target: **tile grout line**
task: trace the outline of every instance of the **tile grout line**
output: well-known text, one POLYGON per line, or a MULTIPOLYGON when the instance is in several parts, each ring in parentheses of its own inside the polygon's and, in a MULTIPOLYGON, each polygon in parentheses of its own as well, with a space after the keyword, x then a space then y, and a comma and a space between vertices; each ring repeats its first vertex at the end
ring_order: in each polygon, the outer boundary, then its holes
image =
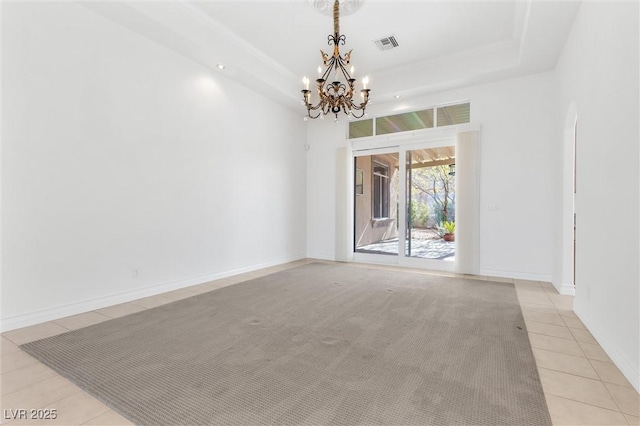
POLYGON ((67 381, 71 384, 73 388, 75 388, 73 392, 47 404, 42 407, 31 407, 29 408, 44 409, 47 407, 57 403, 60 401, 75 395, 75 394, 82 393, 89 395, 88 393, 77 385, 66 378, 56 373, 57 377, 56 376, 50 377, 42 381, 33 384, 27 387, 10 393, 2 396, 3 399, 10 395, 20 392, 24 391, 33 385, 41 383, 45 381, 59 377, 67 381))
POLYGON ((607 408, 600 406, 591 404, 581 401, 570 398, 566 396, 558 395, 549 392, 549 395, 570 401, 576 402, 585 405, 614 413, 618 413, 624 416, 626 415, 620 411, 616 411, 609 408, 607 408))
POLYGON ((570 339, 562 337, 550 335, 532 331, 528 329, 527 328, 528 333, 540 335, 542 336, 553 337, 561 339, 568 341, 572 341, 578 343, 575 339, 570 339))
MULTIPOLYGON (((525 314, 525 320, 528 320, 526 321, 531 322, 546 325, 558 327, 563 327, 563 326, 551 323, 546 322, 536 321, 535 319, 527 318, 525 314)), ((565 340, 575 340, 574 338, 570 339, 551 335, 548 337, 554 337, 561 338, 565 340)), ((542 333, 538 333, 536 334, 540 334, 542 333)))
MULTIPOLYGON (((606 385, 604 381, 603 384, 603 385, 606 390, 608 394, 614 402, 620 413, 624 414, 623 415, 624 417, 625 412, 623 412, 621 407, 617 400, 613 395, 609 389, 606 385)), ((626 417, 625 418, 626 420, 626 417)))
MULTIPOLYGON (((80 327, 76 329, 71 329, 68 327, 58 322, 60 320, 65 319, 63 318, 59 319, 50 321, 62 327, 67 329, 68 331, 72 331, 89 326, 94 324, 85 325, 80 327)), ((107 321, 111 319, 113 319, 106 315, 98 313, 99 312, 93 311, 89 311, 76 315, 82 315, 90 313, 94 313, 105 317, 105 318, 102 322, 107 321)), ((98 322, 99 323, 94 323, 96 324, 100 323, 98 322)), ((69 317, 64 317, 67 318, 69 317)))
POLYGON ((76 385, 80 392, 76 392, 63 398, 62 398, 54 403, 49 404, 44 408, 50 407, 53 409, 52 405, 63 400, 70 398, 74 396, 78 393, 81 393, 100 403, 105 406, 106 409, 102 411, 96 416, 86 420, 81 423, 78 423, 74 425, 67 425, 70 426, 80 426, 108 412, 111 408, 105 404, 99 399, 89 393, 83 389, 76 385))
MULTIPOLYGON (((590 361, 590 359, 585 356, 583 357, 579 355, 569 354, 564 352, 560 352, 556 350, 544 348, 539 347, 531 345, 531 347, 536 349, 539 350, 556 353, 558 354, 580 358, 590 361)), ((596 369, 591 365, 594 370, 596 369)), ((554 336, 550 336, 548 337, 552 337, 554 336)))
MULTIPOLYGON (((583 354, 585 359, 589 360, 584 351, 577 340, 576 340, 574 335, 572 334, 570 330, 569 331, 570 335, 571 333, 572 339, 570 340, 574 341, 580 350, 582 354, 583 354)), ((566 326, 566 323, 560 314, 560 313, 555 305, 554 306, 554 311, 555 309, 557 315, 560 316, 560 317, 565 324, 565 325, 568 329, 570 327, 566 326)))
MULTIPOLYGON (((54 334, 50 336, 41 337, 34 340, 30 340, 21 344, 14 341, 4 334, 1 335, 15 345, 19 347, 22 345, 30 343, 35 341, 52 337, 65 333, 72 330, 68 329, 68 328, 56 323, 56 325, 58 325, 63 328, 68 331, 66 331, 59 333, 54 334)), ((36 326, 50 322, 55 324, 55 321, 48 321, 48 322, 32 325, 36 326)), ((19 330, 21 329, 16 329, 19 330)), ((15 330, 10 330, 13 331, 15 330)))
MULTIPOLYGON (((601 382, 602 382, 605 388, 607 388, 607 392, 610 394, 607 387, 604 384, 606 383, 602 378, 600 374, 594 366, 590 359, 587 358, 587 360, 589 364, 596 374, 601 382)), ((612 395, 610 395, 611 397, 614 401, 615 403, 615 400, 612 395)), ((620 408, 619 406, 618 408, 620 408)))
MULTIPOLYGON (((574 356, 574 357, 583 358, 589 361, 591 360, 585 356, 583 356, 561 352, 557 350, 539 347, 538 346, 534 346, 532 345, 530 340, 531 347, 537 349, 555 353, 563 355, 574 356)), ((555 337, 553 336, 546 336, 549 337, 555 337)), ((538 335, 540 335, 536 333, 532 333, 538 335)))
MULTIPOLYGON (((568 325, 559 313, 558 308, 549 297, 545 291, 545 294, 551 303, 556 314, 560 316, 562 320, 572 337, 572 339, 561 338, 568 341, 573 341, 577 344, 584 356, 584 357, 592 368, 599 379, 598 380, 585 377, 549 368, 539 366, 538 361, 534 359, 536 362, 536 368, 538 369, 538 373, 540 376, 540 369, 545 368, 545 369, 571 375, 575 377, 578 377, 596 381, 601 383, 604 388, 611 399, 614 403, 618 410, 618 413, 624 416, 620 406, 613 396, 597 371, 593 366, 591 359, 587 357, 579 341, 576 340, 568 325)), ((606 408, 587 403, 562 396, 553 394, 552 392, 547 392, 543 387, 543 393, 551 395, 595 407, 607 410, 615 413, 616 411, 606 408)), ((518 297, 520 305, 522 311, 522 300, 518 297)), ((544 335, 540 333, 529 332, 533 334, 544 335)), ((553 337, 562 338, 557 336, 546 336, 553 337)), ((625 416, 625 420, 629 423, 629 422, 625 416)), ((536 320, 531 322, 537 322, 536 320)), ((531 341, 529 341, 529 342, 531 346, 531 341)))
MULTIPOLYGON (((22 388, 16 390, 8 394, 4 395, 0 395, 0 399, 3 399, 8 395, 12 394, 16 392, 23 391, 33 386, 41 383, 52 378, 56 377, 57 376, 52 376, 50 377, 46 377, 36 381, 22 388)), ((38 363, 50 369, 55 373, 55 375, 62 377, 54 370, 47 366, 43 363, 39 361, 38 362, 38 363)), ((36 364, 31 364, 27 366, 26 367, 31 367, 32 366, 36 364)), ((18 369, 14 370, 11 371, 13 371, 20 370, 18 369)), ((26 368, 22 367, 20 368, 26 368)))
MULTIPOLYGON (((618 409, 618 411, 613 410, 610 408, 608 408, 571 398, 565 395, 560 395, 550 392, 552 391, 547 391, 543 389, 543 393, 547 394, 577 402, 586 405, 603 409, 606 409, 613 412, 617 412, 624 415, 619 406, 615 400, 607 389, 607 393, 611 398, 615 405, 618 409)), ((563 372, 549 368, 545 367, 541 367, 536 364, 537 370, 543 369, 551 371, 558 372, 576 377, 577 377, 602 383, 605 388, 604 383, 599 380, 587 378, 583 376, 578 376, 574 374, 563 372)))
MULTIPOLYGON (((624 414, 620 406, 616 400, 613 396, 598 372, 593 366, 592 361, 589 357, 587 357, 585 352, 580 343, 571 332, 571 330, 569 330, 572 336, 574 341, 578 344, 578 346, 585 356, 585 357, 598 377, 599 381, 606 390, 607 393, 611 399, 614 403, 618 410, 618 412, 624 416, 624 414)), ((557 313, 559 314, 558 308, 557 308, 554 303, 554 307, 557 313)), ((567 324, 567 328, 569 329, 571 328, 567 324)), ((625 416, 625 420, 629 423, 626 417, 625 416)), ((608 409, 610 411, 615 412, 615 411, 608 409)), ((568 398, 564 398, 567 399, 572 399, 568 398)), ((564 323, 564 318, 563 321, 564 323)), ((570 373, 565 373, 568 374, 570 373)), ((582 376, 577 376, 580 377, 582 376)), ((576 401, 579 402, 581 401, 576 401)), ((587 404, 590 405, 592 404, 587 404)), ((591 405, 594 406, 596 405, 591 405)), ((615 368, 615 364, 614 365, 615 368)))
POLYGON ((92 423, 89 423, 109 412, 110 411, 111 411, 123 417, 125 416, 123 416, 112 408, 107 406, 108 408, 109 409, 88 420, 78 425, 79 426, 88 425, 92 423))
POLYGON ((559 370, 556 369, 551 367, 547 367, 539 366, 536 362, 536 366, 539 370, 541 368, 552 371, 558 372, 564 374, 569 375, 580 378, 591 380, 598 382, 602 382, 604 386, 604 383, 600 379, 596 379, 584 376, 577 374, 559 370))
MULTIPOLYGON (((622 376, 625 380, 626 384, 622 384, 616 383, 610 381, 606 381, 602 379, 600 380, 605 384, 610 384, 632 389, 635 390, 631 384, 627 381, 623 374, 622 376)), ((600 375, 597 371, 597 370, 593 364, 593 361, 600 362, 612 365, 617 368, 615 364, 604 361, 603 361, 592 359, 587 358, 592 367, 600 377, 600 375)))

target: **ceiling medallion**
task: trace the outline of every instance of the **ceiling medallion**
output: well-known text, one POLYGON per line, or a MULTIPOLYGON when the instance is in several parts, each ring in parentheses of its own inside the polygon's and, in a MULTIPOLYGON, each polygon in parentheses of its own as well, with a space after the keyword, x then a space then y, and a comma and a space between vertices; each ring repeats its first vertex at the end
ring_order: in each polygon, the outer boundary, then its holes
MULTIPOLYGON (((364 77, 362 81, 363 87, 360 92, 363 101, 358 104, 353 102, 356 79, 351 76, 354 72, 354 67, 349 71, 345 68, 349 65, 352 51, 348 52, 344 57, 340 54, 339 45, 344 45, 346 41, 346 36, 340 34, 339 24, 340 8, 340 2, 335 0, 333 8, 334 34, 328 36, 328 44, 334 46, 332 57, 321 50, 323 64, 326 69, 322 72, 322 67, 318 67, 318 72, 321 76, 316 80, 317 86, 317 93, 320 99, 316 105, 311 104, 311 90, 309 90, 309 79, 304 76, 303 81, 305 88, 301 91, 303 95, 303 103, 307 109, 307 114, 304 118, 306 122, 310 118, 314 119, 331 113, 335 114, 335 120, 338 121, 338 115, 341 111, 347 115, 359 118, 365 116, 365 109, 368 102, 370 89, 367 89, 368 77, 364 77), (326 83, 333 70, 334 74, 334 81, 326 83)), ((327 3, 327 0, 323 1, 318 0, 314 3, 327 3)))
MULTIPOLYGON (((332 16, 333 12, 334 5, 331 0, 308 0, 308 3, 315 9, 319 12, 328 16, 332 16)), ((342 0, 339 5, 340 11, 341 16, 346 16, 351 14, 358 10, 362 6, 363 0, 342 0)))

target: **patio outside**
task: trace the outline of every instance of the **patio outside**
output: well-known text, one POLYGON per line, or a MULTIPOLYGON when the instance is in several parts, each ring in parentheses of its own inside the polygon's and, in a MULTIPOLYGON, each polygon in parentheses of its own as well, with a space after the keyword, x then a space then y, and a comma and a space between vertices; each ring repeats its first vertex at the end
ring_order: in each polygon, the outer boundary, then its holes
MULTIPOLYGON (((412 232, 411 247, 411 257, 449 261, 455 261, 455 242, 446 241, 438 234, 437 230, 413 228, 412 232)), ((375 254, 398 254, 398 238, 390 239, 367 245, 358 247, 359 252, 375 254)), ((405 253, 409 253, 409 240, 405 241, 405 253)))
POLYGON ((427 148, 408 151, 401 161, 406 161, 406 174, 399 176, 400 154, 394 153, 355 157, 355 236, 354 246, 355 252, 377 254, 399 255, 400 244, 404 239, 404 255, 408 257, 449 261, 455 260, 455 170, 455 146, 445 146, 436 148, 427 148), (400 218, 401 202, 399 195, 401 186, 405 188, 406 197, 402 211, 406 211, 406 219, 400 218), (407 225, 406 235, 401 234, 399 224, 404 221, 407 225))

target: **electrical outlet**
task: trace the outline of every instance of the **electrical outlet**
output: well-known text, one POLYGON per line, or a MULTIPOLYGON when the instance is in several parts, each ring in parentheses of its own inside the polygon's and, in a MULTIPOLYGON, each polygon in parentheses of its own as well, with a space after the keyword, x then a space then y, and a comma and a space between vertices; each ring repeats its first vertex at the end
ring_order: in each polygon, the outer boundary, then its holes
POLYGON ((139 275, 139 271, 136 269, 132 269, 132 278, 137 279, 139 275))

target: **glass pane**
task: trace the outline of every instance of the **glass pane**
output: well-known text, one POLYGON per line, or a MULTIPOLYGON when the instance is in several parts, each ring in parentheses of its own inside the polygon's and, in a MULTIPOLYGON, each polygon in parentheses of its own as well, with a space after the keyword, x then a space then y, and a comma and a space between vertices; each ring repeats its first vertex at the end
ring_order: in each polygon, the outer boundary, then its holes
POLYGON ((381 185, 382 177, 375 175, 373 177, 373 218, 382 218, 382 202, 381 189, 382 183, 381 185))
POLYGON ((359 138, 362 137, 373 136, 373 118, 364 120, 349 122, 349 139, 359 138))
POLYGON ((433 109, 428 109, 426 110, 411 112, 384 117, 376 118, 376 135, 380 135, 399 132, 429 128, 433 128, 433 109))
POLYGON ((465 104, 452 105, 443 107, 439 107, 437 111, 437 127, 465 123, 470 123, 470 103, 463 103, 465 104))
POLYGON ((398 255, 398 204, 399 172, 398 153, 389 154, 355 157, 355 171, 363 170, 362 183, 362 194, 355 194, 355 219, 354 251, 358 252, 394 255, 398 255))
POLYGON ((455 199, 455 174, 451 174, 450 164, 455 164, 455 147, 450 147, 435 148, 414 150, 407 153, 406 183, 407 187, 407 232, 405 236, 405 255, 412 257, 451 261, 455 259, 455 199))
POLYGON ((375 163, 374 164, 374 173, 377 174, 385 176, 388 176, 388 168, 382 165, 375 163))
POLYGON ((406 205, 406 220, 405 249, 405 256, 411 257, 412 253, 412 228, 413 224, 412 221, 413 213, 411 199, 412 201, 412 175, 411 171, 412 159, 412 151, 406 151, 406 161, 405 165, 406 169, 405 184, 406 191, 405 192, 406 197, 405 201, 406 205))

